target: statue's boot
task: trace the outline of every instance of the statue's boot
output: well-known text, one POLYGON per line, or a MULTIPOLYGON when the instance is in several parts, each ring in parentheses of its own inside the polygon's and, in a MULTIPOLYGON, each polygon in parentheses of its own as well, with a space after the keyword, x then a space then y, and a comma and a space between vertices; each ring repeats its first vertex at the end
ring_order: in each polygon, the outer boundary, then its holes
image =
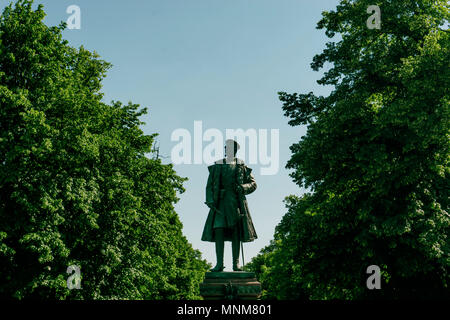
POLYGON ((210 270, 213 272, 220 272, 224 270, 223 260, 224 256, 224 236, 223 229, 216 229, 216 239, 215 243, 216 253, 217 263, 215 267, 210 270))
POLYGON ((238 232, 236 230, 233 234, 232 243, 232 249, 233 267, 233 271, 243 271, 243 270, 239 265, 240 245, 240 241, 238 236, 238 232))

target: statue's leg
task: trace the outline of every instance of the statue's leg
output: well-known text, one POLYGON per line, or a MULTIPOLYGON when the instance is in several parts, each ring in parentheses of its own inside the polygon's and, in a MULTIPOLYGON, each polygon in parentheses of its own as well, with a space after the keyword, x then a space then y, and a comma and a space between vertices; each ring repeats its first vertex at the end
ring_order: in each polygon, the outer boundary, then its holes
POLYGON ((224 228, 216 228, 215 230, 214 228, 215 236, 215 242, 216 254, 217 262, 216 266, 210 271, 214 272, 219 272, 223 271, 224 267, 223 263, 224 251, 224 228))
POLYGON ((238 228, 234 228, 232 234, 232 246, 233 266, 233 271, 242 271, 242 270, 239 266, 240 245, 240 242, 238 228))

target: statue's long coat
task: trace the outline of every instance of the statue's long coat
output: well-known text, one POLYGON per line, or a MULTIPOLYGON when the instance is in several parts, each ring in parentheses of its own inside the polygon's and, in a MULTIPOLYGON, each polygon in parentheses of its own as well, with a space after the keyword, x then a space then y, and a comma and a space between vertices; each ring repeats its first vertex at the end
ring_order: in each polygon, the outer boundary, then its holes
MULTIPOLYGON (((236 182, 241 185, 243 192, 239 195, 237 194, 238 199, 237 203, 242 216, 238 225, 240 233, 240 240, 244 242, 250 242, 256 239, 257 235, 254 228, 250 214, 247 201, 245 195, 253 192, 257 188, 256 183, 252 173, 251 174, 252 169, 248 168, 241 159, 236 158, 234 163, 227 164, 224 159, 215 162, 215 164, 208 167, 209 175, 206 190, 206 203, 214 203, 214 208, 218 208, 219 200, 220 179, 219 179, 223 166, 236 166, 236 182)), ((210 209, 204 228, 201 239, 204 241, 215 242, 214 225, 214 220, 216 212, 214 209, 210 209)), ((232 241, 231 236, 231 232, 225 232, 225 241, 232 241)))

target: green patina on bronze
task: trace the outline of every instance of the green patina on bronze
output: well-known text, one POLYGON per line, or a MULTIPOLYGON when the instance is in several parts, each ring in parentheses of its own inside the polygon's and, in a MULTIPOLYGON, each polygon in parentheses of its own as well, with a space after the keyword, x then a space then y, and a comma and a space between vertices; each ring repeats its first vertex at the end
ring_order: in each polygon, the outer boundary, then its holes
MULTIPOLYGON (((244 242, 249 242, 254 241, 257 237, 253 224, 245 195, 253 192, 256 188, 256 183, 251 171, 253 170, 244 165, 243 161, 239 159, 235 159, 236 163, 227 164, 224 160, 219 160, 213 165, 208 167, 209 172, 209 176, 206 189, 206 203, 212 203, 214 207, 210 209, 203 231, 201 240, 205 241, 216 242, 214 229, 221 227, 233 229, 240 227, 237 223, 241 220, 242 229, 240 232, 240 240, 244 242), (230 188, 230 181, 234 182, 235 170, 237 170, 237 178, 245 183, 241 184, 244 193, 239 198, 235 190, 230 188), (220 177, 224 181, 226 181, 225 188, 220 188, 220 177), (223 215, 218 213, 214 208, 218 209, 223 215)), ((232 241, 231 232, 226 232, 224 241, 232 241)))
POLYGON ((206 300, 255 300, 260 298, 261 294, 261 283, 257 282, 254 272, 206 272, 204 281, 200 286, 200 295, 206 300))
POLYGON ((242 271, 238 264, 240 251, 239 244, 246 242, 254 241, 257 236, 250 214, 247 201, 245 196, 256 190, 256 183, 252 173, 252 169, 248 168, 242 160, 234 157, 239 147, 238 143, 232 140, 227 140, 226 152, 227 146, 230 152, 226 153, 226 158, 216 161, 215 164, 208 167, 209 173, 206 189, 206 203, 210 209, 202 234, 202 240, 216 243, 217 266, 210 271, 221 272, 224 268, 223 261, 224 241, 232 241, 233 268, 234 271, 242 271))

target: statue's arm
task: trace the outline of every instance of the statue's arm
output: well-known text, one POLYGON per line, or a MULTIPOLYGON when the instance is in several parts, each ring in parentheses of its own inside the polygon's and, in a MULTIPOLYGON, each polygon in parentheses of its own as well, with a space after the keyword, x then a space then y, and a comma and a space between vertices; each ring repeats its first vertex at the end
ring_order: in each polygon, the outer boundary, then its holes
POLYGON ((246 166, 245 175, 245 183, 241 185, 244 196, 245 195, 249 194, 255 191, 257 187, 257 185, 254 177, 251 171, 253 170, 247 167, 246 166))
POLYGON ((209 174, 206 187, 206 201, 205 203, 209 206, 214 204, 213 189, 213 171, 211 165, 209 168, 208 166, 209 174))

